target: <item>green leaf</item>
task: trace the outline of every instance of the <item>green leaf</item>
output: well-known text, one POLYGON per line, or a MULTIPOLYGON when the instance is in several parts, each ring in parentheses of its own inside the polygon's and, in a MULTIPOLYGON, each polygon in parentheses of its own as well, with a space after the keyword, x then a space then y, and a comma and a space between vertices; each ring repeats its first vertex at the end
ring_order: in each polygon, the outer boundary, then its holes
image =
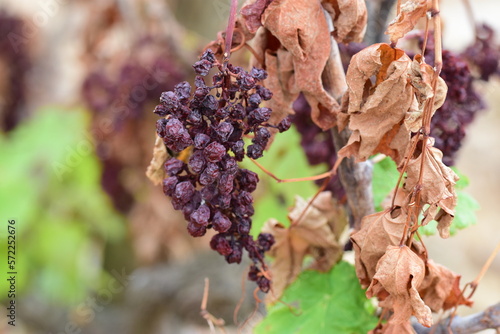
POLYGON ((328 274, 310 270, 303 272, 292 285, 287 288, 282 298, 283 303, 277 303, 269 308, 267 317, 255 328, 255 334, 292 333, 308 333, 364 334, 376 326, 378 319, 374 315, 375 306, 365 297, 365 292, 360 286, 353 266, 346 262, 339 262, 328 274), (293 313, 285 303, 294 306, 293 313))
POLYGON ((373 177, 372 184, 374 204, 377 211, 382 211, 381 203, 390 193, 396 186, 399 176, 396 165, 394 161, 388 157, 387 157, 382 160, 374 164, 373 171, 373 177))

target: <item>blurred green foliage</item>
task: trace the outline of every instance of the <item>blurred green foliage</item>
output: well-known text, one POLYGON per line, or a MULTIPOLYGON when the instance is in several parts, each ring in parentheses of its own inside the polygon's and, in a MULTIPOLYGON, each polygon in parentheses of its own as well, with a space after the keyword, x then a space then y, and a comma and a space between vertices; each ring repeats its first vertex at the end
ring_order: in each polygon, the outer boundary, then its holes
MULTIPOLYGON (((0 182, 2 189, 0 193, 1 222, 0 227, 0 278, 4 282, 7 270, 7 219, 16 219, 16 264, 18 293, 35 292, 50 303, 74 304, 80 302, 89 291, 100 286, 108 276, 102 271, 102 253, 106 243, 120 240, 124 234, 124 224, 121 216, 112 209, 111 202, 100 186, 100 166, 95 153, 91 136, 88 132, 89 116, 84 110, 65 110, 57 108, 48 108, 37 111, 32 118, 20 125, 8 136, 0 135, 0 182)), ((7 298, 6 285, 1 283, 0 299, 7 298)))
MULTIPOLYGON (((293 204, 296 195, 306 198, 313 196, 319 187, 312 181, 284 183, 279 183, 268 175, 247 159, 241 164, 245 168, 250 169, 258 173, 260 180, 258 188, 255 194, 256 199, 255 206, 255 214, 253 218, 252 229, 251 233, 255 236, 259 234, 265 222, 270 218, 274 218, 288 227, 289 223, 287 216, 288 210, 293 204)), ((310 166, 307 161, 305 154, 300 144, 300 135, 293 126, 287 131, 276 135, 273 143, 269 150, 264 153, 264 157, 260 158, 258 162, 276 176, 281 179, 307 177, 322 173, 328 171, 327 165, 321 166, 310 166)))
POLYGON ((372 182, 373 196, 374 204, 376 211, 383 211, 382 204, 384 200, 391 192, 396 186, 398 180, 399 174, 397 167, 394 161, 388 157, 374 164, 373 169, 373 177, 372 182))

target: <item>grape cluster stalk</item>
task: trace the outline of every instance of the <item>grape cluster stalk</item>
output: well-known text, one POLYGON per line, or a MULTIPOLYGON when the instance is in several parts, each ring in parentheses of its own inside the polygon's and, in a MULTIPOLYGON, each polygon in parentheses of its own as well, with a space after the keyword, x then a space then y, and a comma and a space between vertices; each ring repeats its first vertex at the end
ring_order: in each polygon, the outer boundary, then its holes
POLYGON ((255 241, 250 233, 254 210, 252 192, 256 189, 259 179, 256 173, 238 166, 245 156, 255 159, 261 158, 272 135, 268 128, 275 128, 282 132, 287 130, 291 124, 288 117, 276 125, 267 123, 271 116, 271 109, 260 106, 261 102, 272 99, 272 92, 258 83, 267 78, 267 72, 261 69, 253 68, 249 73, 240 67, 225 63, 221 65, 209 48, 193 66, 197 75, 193 87, 187 82, 182 82, 176 85, 173 91, 163 92, 154 112, 162 118, 157 121, 157 133, 163 140, 166 147, 173 156, 165 162, 166 177, 163 183, 163 191, 171 199, 174 209, 182 211, 188 223, 187 230, 194 237, 202 237, 210 227, 218 232, 210 241, 211 248, 223 255, 228 263, 240 263, 245 249, 253 263, 248 278, 255 281, 263 292, 269 292, 271 282, 265 273, 264 254, 275 243, 271 234, 261 233, 255 241), (208 86, 204 79, 214 66, 218 71, 208 86), (251 144, 245 145, 244 136, 252 137, 251 144))

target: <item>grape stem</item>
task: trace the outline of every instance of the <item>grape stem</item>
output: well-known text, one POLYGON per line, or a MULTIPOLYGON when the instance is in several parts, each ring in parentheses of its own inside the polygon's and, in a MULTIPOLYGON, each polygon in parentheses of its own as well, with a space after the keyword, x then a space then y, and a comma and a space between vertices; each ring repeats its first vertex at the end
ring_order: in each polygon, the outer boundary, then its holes
POLYGON ((228 25, 226 31, 225 39, 224 56, 224 65, 226 65, 228 61, 230 56, 233 36, 234 30, 235 29, 236 17, 238 2, 237 0, 231 0, 231 4, 230 13, 228 21, 228 25))

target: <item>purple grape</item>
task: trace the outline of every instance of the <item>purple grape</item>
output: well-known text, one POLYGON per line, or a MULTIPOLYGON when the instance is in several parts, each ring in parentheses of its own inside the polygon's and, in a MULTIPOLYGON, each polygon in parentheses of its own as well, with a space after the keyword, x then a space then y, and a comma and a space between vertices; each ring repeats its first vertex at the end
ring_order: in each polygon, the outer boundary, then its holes
POLYGON ((210 137, 207 135, 203 133, 197 133, 195 136, 194 140, 194 144, 195 148, 200 149, 202 149, 206 147, 210 141, 210 137))
POLYGON ((233 132, 234 128, 232 124, 228 122, 222 122, 214 129, 217 134, 219 138, 222 143, 225 143, 233 132))
POLYGON ((182 171, 185 166, 184 162, 175 158, 170 158, 165 164, 165 170, 166 174, 170 176, 174 176, 178 174, 182 171))
POLYGON ((271 109, 262 107, 264 108, 259 108, 255 109, 249 113, 248 118, 250 124, 253 125, 259 125, 269 120, 271 116, 271 109))
POLYGON ((221 233, 227 232, 226 231, 230 228, 232 224, 228 217, 219 211, 217 211, 214 215, 212 222, 213 228, 217 231, 221 233))
POLYGON ((254 88, 257 80, 255 79, 247 73, 243 71, 241 72, 240 72, 238 77, 237 82, 241 89, 246 91, 251 89, 254 88))
POLYGON ((242 140, 237 140, 231 147, 231 149, 235 156, 235 159, 238 161, 242 161, 244 157, 245 153, 244 148, 244 141, 242 140))
POLYGON ((272 246, 275 242, 273 235, 268 233, 260 233, 257 240, 258 245, 262 248, 262 250, 265 252, 271 249, 272 246))
POLYGON ((202 76, 206 76, 209 72, 213 65, 211 62, 205 59, 203 59, 194 63, 193 67, 196 73, 202 76))
POLYGON ((166 195, 172 197, 174 194, 175 189, 177 184, 178 184, 179 180, 177 177, 173 176, 171 177, 167 177, 163 182, 163 191, 165 194, 166 195))
POLYGON ((199 174, 203 171, 206 165, 205 155, 204 157, 203 151, 199 150, 194 150, 194 151, 190 158, 189 157, 188 165, 192 172, 199 174))
POLYGON ((221 144, 217 142, 213 142, 206 146, 203 152, 207 161, 210 162, 215 163, 220 161, 226 153, 226 148, 221 144))
POLYGON ((267 101, 271 99, 273 95, 271 91, 268 89, 262 86, 259 85, 255 88, 257 88, 257 93, 262 99, 263 100, 267 101))
POLYGON ((180 83, 175 86, 174 90, 179 100, 186 100, 190 98, 191 92, 191 85, 187 82, 185 81, 180 83))
POLYGON ((175 188, 174 195, 173 197, 180 202, 180 203, 185 204, 190 201, 193 197, 195 192, 195 189, 193 185, 190 181, 185 181, 178 183, 175 188))
POLYGON ((226 195, 230 194, 233 190, 234 186, 234 182, 235 174, 223 173, 220 178, 219 181, 218 187, 220 195, 221 194, 226 195))
POLYGON ((251 192, 252 192, 256 189, 259 179, 257 174, 249 170, 244 169, 240 169, 240 174, 238 180, 240 184, 241 188, 246 189, 246 191, 251 192))
POLYGON ((210 245, 212 249, 216 251, 220 254, 224 256, 230 255, 233 251, 233 250, 229 242, 223 234, 217 234, 212 237, 212 238, 210 242, 210 245))
POLYGON ((278 125, 278 129, 280 133, 283 132, 287 131, 291 126, 292 123, 290 117, 285 117, 278 125))
POLYGON ((201 237, 205 235, 206 233, 207 228, 206 227, 202 225, 198 225, 192 222, 189 222, 187 226, 188 233, 192 236, 195 237, 201 237))
POLYGON ((268 75, 266 71, 262 69, 260 69, 253 67, 250 73, 250 74, 254 79, 258 81, 262 81, 266 79, 268 75))
POLYGON ((210 218, 210 209, 207 205, 203 204, 198 209, 192 213, 191 212, 190 218, 191 222, 196 223, 194 224, 200 225, 207 226, 210 218))
POLYGON ((218 165, 214 163, 208 163, 206 168, 204 169, 199 178, 200 185, 201 184, 206 186, 214 182, 219 178, 220 174, 218 165))

